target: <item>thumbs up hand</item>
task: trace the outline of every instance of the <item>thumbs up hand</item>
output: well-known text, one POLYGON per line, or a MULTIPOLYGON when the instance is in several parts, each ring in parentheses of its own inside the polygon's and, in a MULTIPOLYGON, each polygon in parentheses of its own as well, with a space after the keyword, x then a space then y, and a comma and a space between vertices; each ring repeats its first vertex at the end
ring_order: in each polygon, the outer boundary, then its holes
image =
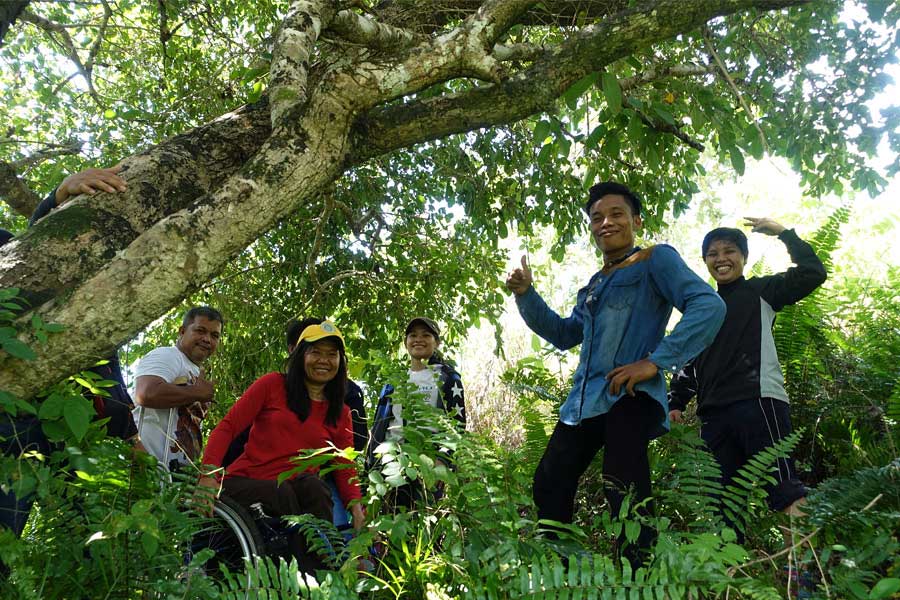
POLYGON ((511 291, 518 296, 522 295, 527 292, 532 285, 533 281, 532 273, 525 256, 521 256, 521 267, 513 270, 509 275, 506 281, 506 287, 511 291))

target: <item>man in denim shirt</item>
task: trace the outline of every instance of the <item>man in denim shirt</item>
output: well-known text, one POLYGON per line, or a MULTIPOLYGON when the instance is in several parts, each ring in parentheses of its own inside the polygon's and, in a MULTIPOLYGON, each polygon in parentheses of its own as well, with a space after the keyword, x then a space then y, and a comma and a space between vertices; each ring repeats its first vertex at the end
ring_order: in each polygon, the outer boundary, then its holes
MULTIPOLYGON (((525 260, 507 278, 507 287, 515 293, 520 314, 535 333, 564 351, 581 343, 580 359, 569 396, 561 408, 559 420, 535 474, 533 492, 539 518, 571 524, 578 481, 600 448, 605 447, 603 470, 607 498, 613 517, 618 515, 626 492, 633 487, 638 503, 651 496, 647 448, 650 440, 668 431, 668 409, 663 371, 674 373, 712 342, 725 316, 725 306, 714 290, 696 275, 670 246, 658 245, 643 249, 635 246, 635 229, 641 228, 640 198, 623 185, 609 181, 592 186, 586 207, 592 235, 603 256, 604 265, 577 294, 576 306, 566 319, 549 308, 532 286, 532 276, 525 260), (668 336, 665 331, 673 306, 684 315, 668 336)), ((641 554, 651 546, 655 532, 643 526, 636 547, 619 547, 634 567, 641 563, 641 554)), ((648 514, 647 501, 640 510, 648 514)))

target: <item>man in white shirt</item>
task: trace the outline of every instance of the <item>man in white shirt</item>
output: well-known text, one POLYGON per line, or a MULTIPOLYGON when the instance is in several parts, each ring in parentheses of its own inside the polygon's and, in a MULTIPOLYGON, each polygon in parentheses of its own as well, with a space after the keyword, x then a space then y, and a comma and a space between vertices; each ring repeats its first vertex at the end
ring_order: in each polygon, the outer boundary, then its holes
POLYGON ((175 346, 156 348, 141 359, 136 368, 135 400, 137 405, 135 416, 142 440, 147 450, 169 469, 195 462, 201 457, 202 443, 200 425, 214 396, 214 384, 204 377, 202 365, 216 350, 222 334, 223 316, 213 308, 203 306, 192 308, 185 314, 175 346))

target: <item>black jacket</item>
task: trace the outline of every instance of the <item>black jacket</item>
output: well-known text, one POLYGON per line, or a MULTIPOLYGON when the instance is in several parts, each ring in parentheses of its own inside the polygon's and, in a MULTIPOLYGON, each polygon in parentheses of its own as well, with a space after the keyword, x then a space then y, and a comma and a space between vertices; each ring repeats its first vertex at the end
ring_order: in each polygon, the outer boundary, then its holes
POLYGON ((712 344, 676 375, 670 383, 669 404, 670 410, 684 410, 689 400, 696 395, 698 402, 698 415, 713 407, 719 407, 747 399, 770 398, 788 401, 772 332, 777 312, 787 305, 794 304, 810 294, 826 280, 825 268, 810 245, 799 238, 793 230, 786 230, 777 237, 784 242, 795 265, 784 273, 748 279, 741 278, 731 283, 719 286, 718 292, 726 304, 727 310, 725 320, 712 344))
MULTIPOLYGON (((466 415, 463 389, 460 374, 449 364, 439 364, 439 375, 441 392, 438 396, 438 408, 444 410, 464 428, 466 423, 466 415)), ((366 460, 366 468, 371 469, 377 462, 375 450, 386 438, 388 428, 393 418, 393 402, 392 395, 395 390, 392 384, 387 384, 382 389, 376 409, 372 432, 372 438, 369 444, 366 460)))

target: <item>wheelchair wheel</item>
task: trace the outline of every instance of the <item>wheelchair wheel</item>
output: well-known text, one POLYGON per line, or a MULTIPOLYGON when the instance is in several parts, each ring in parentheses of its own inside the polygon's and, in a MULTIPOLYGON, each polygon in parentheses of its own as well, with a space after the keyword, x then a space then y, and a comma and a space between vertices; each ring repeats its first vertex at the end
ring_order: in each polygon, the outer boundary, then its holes
POLYGON ((246 509, 230 498, 221 495, 214 505, 213 517, 206 526, 194 539, 191 549, 193 556, 205 549, 211 549, 215 554, 203 565, 207 575, 213 578, 221 577, 222 573, 221 567, 225 565, 231 573, 242 573, 248 560, 255 567, 259 557, 265 555, 265 546, 257 525, 246 509))

